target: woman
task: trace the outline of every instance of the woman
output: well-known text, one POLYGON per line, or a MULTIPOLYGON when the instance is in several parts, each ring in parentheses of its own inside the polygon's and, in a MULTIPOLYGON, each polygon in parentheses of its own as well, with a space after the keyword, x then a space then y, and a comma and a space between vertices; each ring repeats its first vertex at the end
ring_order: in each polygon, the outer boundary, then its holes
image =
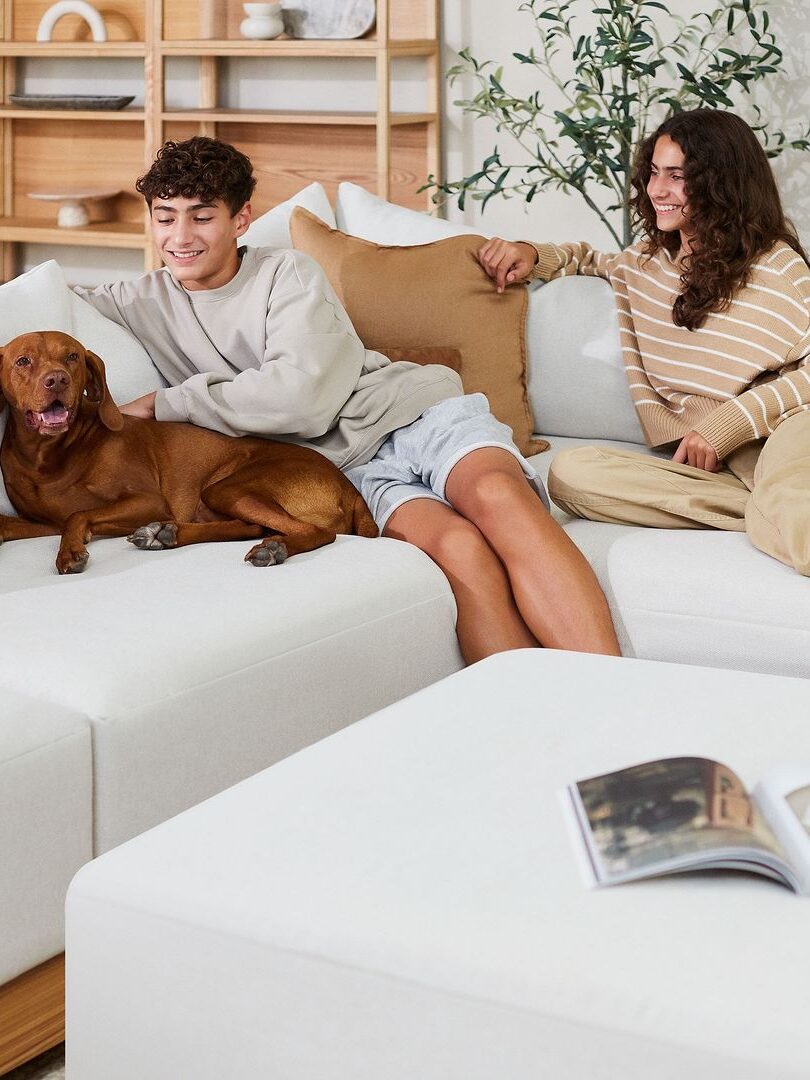
POLYGON ((644 241, 616 255, 599 254, 583 243, 535 245, 492 239, 478 252, 481 263, 498 288, 533 277, 547 280, 578 273, 608 278, 616 295, 623 353, 631 395, 649 446, 674 448, 671 459, 589 446, 559 454, 552 465, 548 490, 566 511, 595 520, 673 528, 716 528, 746 532, 754 546, 810 576, 810 277, 806 255, 784 213, 769 162, 749 125, 732 113, 701 109, 672 116, 641 144, 635 163, 631 204, 644 229, 644 241))

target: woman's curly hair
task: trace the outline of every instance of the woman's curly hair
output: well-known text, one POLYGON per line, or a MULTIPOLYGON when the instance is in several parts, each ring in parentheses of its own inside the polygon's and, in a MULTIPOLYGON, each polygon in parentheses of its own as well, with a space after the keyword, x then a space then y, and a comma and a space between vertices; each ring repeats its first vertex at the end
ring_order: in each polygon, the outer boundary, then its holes
POLYGON ((236 214, 252 196, 256 183, 250 159, 231 145, 217 139, 201 136, 197 136, 181 142, 167 141, 159 151, 150 169, 136 181, 136 188, 143 196, 150 207, 155 199, 187 198, 209 203, 221 201, 227 205, 232 215, 236 214))
POLYGON ((639 145, 631 180, 634 192, 629 203, 646 234, 643 251, 650 258, 663 248, 675 258, 681 246, 680 232, 664 232, 657 228, 655 211, 647 191, 656 141, 668 135, 684 153, 684 176, 687 205, 685 211, 692 233, 691 251, 682 263, 681 292, 674 304, 673 323, 694 330, 702 326, 709 314, 727 309, 735 293, 747 283, 753 263, 777 241, 783 241, 808 261, 792 225, 785 217, 774 176, 765 153, 750 126, 733 113, 704 108, 672 115, 639 145))

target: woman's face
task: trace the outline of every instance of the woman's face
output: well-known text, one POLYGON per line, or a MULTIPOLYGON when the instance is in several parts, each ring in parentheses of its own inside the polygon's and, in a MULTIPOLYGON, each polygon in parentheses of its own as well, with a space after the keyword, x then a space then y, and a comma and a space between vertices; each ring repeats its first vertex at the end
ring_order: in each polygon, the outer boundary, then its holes
POLYGON ((665 232, 680 231, 683 240, 687 239, 690 233, 687 218, 688 210, 683 168, 685 159, 683 151, 669 136, 663 135, 656 140, 651 167, 651 174, 647 187, 647 193, 654 207, 658 229, 665 232))

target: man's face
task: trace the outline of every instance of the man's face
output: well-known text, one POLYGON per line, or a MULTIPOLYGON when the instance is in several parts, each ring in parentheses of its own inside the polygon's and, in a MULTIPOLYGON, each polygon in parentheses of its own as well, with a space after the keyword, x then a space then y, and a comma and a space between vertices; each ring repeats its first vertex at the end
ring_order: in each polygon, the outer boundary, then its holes
POLYGON ((248 202, 233 216, 227 205, 219 199, 209 204, 196 199, 176 198, 154 200, 151 207, 151 228, 153 240, 165 264, 178 282, 189 291, 213 289, 224 285, 234 277, 239 267, 236 239, 246 231, 251 219, 251 208, 248 202))

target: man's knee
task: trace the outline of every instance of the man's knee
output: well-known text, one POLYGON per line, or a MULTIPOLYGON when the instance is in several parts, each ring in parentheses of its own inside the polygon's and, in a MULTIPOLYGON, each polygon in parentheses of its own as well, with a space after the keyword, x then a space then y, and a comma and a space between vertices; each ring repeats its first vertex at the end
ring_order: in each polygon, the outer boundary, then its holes
POLYGON ((408 542, 421 549, 446 571, 450 572, 475 565, 491 556, 492 552, 482 534, 474 524, 444 505, 430 500, 418 500, 421 505, 405 504, 411 512, 404 515, 395 512, 384 531, 384 535, 408 542))

